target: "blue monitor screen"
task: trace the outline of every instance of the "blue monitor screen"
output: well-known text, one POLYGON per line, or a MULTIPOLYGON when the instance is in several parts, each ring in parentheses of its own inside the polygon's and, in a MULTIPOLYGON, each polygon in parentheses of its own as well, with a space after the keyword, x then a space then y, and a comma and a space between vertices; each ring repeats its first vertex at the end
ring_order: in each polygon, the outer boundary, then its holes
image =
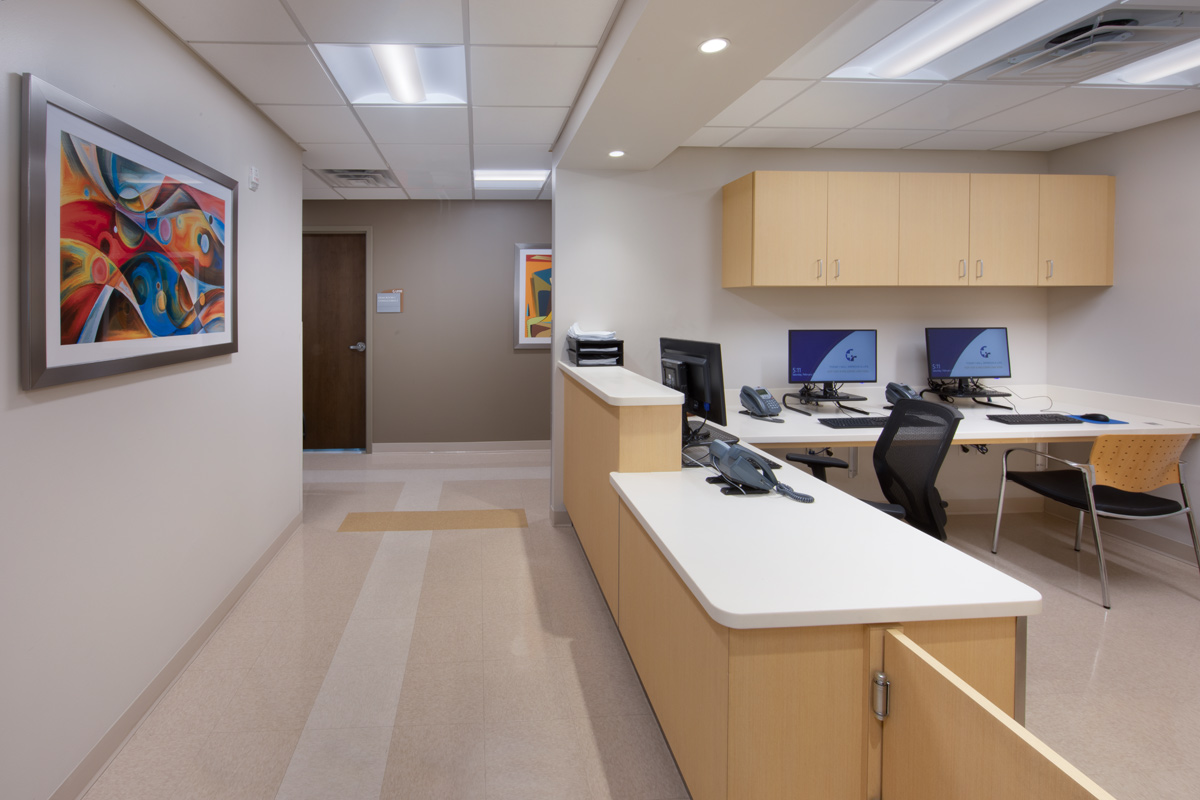
POLYGON ((877 378, 877 359, 876 352, 877 332, 873 330, 789 330, 789 383, 819 383, 874 382, 877 378))
POLYGON ((1008 378, 1011 374, 1006 327, 994 328, 926 328, 926 339, 930 378, 1008 378))

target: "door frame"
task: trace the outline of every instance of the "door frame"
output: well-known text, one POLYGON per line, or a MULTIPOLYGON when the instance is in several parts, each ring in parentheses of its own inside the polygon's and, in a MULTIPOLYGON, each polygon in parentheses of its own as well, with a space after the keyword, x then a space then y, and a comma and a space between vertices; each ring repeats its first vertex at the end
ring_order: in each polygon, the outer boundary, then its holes
POLYGON ((339 234, 363 234, 365 238, 365 261, 363 265, 366 293, 363 299, 364 308, 366 353, 365 378, 365 454, 373 453, 373 350, 372 299, 374 295, 373 282, 373 231, 371 226, 302 226, 302 235, 339 234))

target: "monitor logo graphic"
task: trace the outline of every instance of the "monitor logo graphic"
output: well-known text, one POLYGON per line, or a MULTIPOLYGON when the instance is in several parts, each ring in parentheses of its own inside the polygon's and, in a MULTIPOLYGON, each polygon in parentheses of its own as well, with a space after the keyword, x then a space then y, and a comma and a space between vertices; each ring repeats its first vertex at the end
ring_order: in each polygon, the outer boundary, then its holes
POLYGON ((857 355, 854 354, 854 348, 846 349, 844 356, 846 360, 852 362, 857 359, 857 355))
POLYGON ((990 358, 991 353, 987 346, 985 345, 980 347, 980 356, 984 358, 990 358))

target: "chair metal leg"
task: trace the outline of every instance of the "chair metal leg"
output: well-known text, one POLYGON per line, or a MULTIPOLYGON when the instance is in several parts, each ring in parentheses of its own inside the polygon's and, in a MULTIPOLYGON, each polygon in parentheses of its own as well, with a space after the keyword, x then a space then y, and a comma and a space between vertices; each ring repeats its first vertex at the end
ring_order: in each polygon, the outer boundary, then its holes
POLYGON ((1074 549, 1078 553, 1081 549, 1082 532, 1083 528, 1085 511, 1080 510, 1078 514, 1076 531, 1074 549))
POLYGON ((1194 548, 1196 554, 1198 567, 1200 567, 1200 538, 1198 538, 1196 525, 1185 486, 1182 482, 1179 483, 1185 509, 1187 509, 1186 513, 1194 548))
POLYGON ((1098 517, 1090 490, 1088 494, 1089 508, 1098 560, 1102 595, 1103 607, 1107 609, 1111 608, 1109 596, 1106 566, 1102 546, 1100 529, 1098 523, 1098 517))
MULTIPOLYGON (((1003 504, 1007 480, 1006 470, 1002 476, 997 508, 992 549, 993 554, 997 553, 1003 504)), ((1200 550, 1198 550, 1198 557, 1200 557, 1200 550)))

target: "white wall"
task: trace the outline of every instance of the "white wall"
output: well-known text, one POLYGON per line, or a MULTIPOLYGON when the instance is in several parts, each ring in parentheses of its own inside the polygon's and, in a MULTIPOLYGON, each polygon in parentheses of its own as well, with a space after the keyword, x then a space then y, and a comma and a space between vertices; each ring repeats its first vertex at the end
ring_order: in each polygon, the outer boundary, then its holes
MULTIPOLYGON (((1048 310, 1049 370, 1054 383, 1191 404, 1200 404, 1200 330, 1195 317, 1196 300, 1200 295, 1200 249, 1197 245, 1200 216, 1196 187, 1200 185, 1200 158, 1196 157, 1200 134, 1200 114, 1191 114, 1051 153, 1050 169, 1058 174, 1099 172, 1116 175, 1116 213, 1114 285, 1111 289, 1062 289, 1051 292, 1048 310)), ((1185 520, 1178 518, 1157 523, 1142 523, 1143 528, 1176 540, 1191 543, 1185 520)), ((1193 441, 1185 455, 1189 463, 1186 477, 1194 492, 1200 483, 1200 445, 1193 441)))
MULTIPOLYGON (((585 329, 613 329, 625 340, 626 367, 658 380, 658 337, 671 336, 721 342, 726 391, 748 384, 786 387, 786 330, 801 327, 870 327, 879 329, 879 381, 898 379, 916 385, 925 381, 923 328, 927 325, 987 324, 1009 326, 1014 383, 1041 383, 1047 380, 1045 288, 754 288, 730 290, 721 288, 721 187, 755 169, 1045 173, 1047 161, 1045 154, 986 152, 717 149, 681 148, 653 170, 637 173, 556 171, 554 211, 556 358, 562 357, 566 329, 575 321, 585 329)), ((561 511, 562 378, 556 375, 554 386, 555 511, 561 511)))
POLYGON ((0 148, 0 294, 5 322, 0 331, 0 661, 0 797, 31 800, 49 797, 300 512, 300 176, 298 148, 130 0, 3 0, 0 4, 0 104, 4 120, 0 148), (27 71, 242 182, 252 164, 263 174, 259 191, 240 190, 238 270, 240 342, 238 354, 29 392, 18 389, 18 185, 20 126, 20 74, 27 71))

